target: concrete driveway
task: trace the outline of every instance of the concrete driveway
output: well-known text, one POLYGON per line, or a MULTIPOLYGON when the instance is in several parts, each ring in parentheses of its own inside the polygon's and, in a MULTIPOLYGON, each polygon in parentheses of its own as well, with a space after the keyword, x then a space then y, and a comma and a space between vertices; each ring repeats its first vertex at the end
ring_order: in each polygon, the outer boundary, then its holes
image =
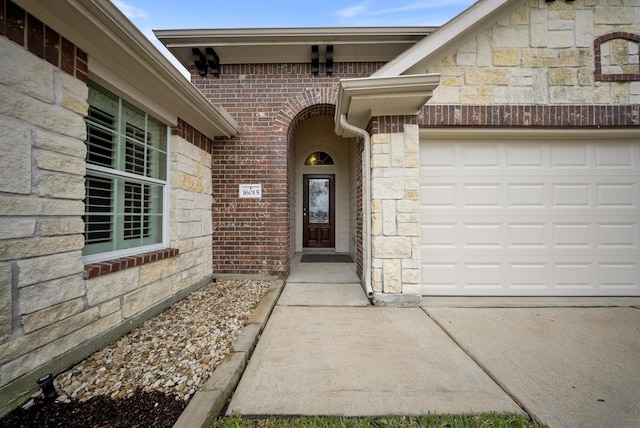
POLYGON ((640 310, 636 307, 548 307, 526 308, 427 308, 426 312, 488 374, 531 415, 553 427, 640 427, 640 310))
POLYGON ((256 415, 343 415, 347 416, 420 415, 429 412, 443 413, 514 412, 526 413, 552 427, 640 427, 640 299, 468 299, 426 299, 420 308, 383 308, 370 306, 357 283, 288 282, 284 289, 228 407, 227 414, 256 415))

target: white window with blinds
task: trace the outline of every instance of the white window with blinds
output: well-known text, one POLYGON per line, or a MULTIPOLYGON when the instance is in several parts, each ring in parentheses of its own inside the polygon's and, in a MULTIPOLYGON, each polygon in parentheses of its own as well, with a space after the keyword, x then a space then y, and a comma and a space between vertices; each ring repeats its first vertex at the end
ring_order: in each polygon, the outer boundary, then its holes
POLYGON ((87 163, 85 213, 85 245, 83 253, 85 263, 94 262, 164 248, 166 236, 167 190, 167 178, 168 128, 164 124, 93 82, 89 82, 89 112, 86 119, 87 129, 87 163))

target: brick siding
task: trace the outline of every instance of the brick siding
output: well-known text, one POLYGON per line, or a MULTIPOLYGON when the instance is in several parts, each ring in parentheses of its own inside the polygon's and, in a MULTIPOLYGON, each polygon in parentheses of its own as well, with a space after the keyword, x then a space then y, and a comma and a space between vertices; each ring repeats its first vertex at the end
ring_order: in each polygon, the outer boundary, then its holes
POLYGON ((32 53, 80 80, 86 83, 88 79, 88 61, 87 54, 76 46, 20 7, 9 0, 0 0, 0 35, 4 35, 10 40, 24 47, 32 53))
POLYGON ((370 122, 368 129, 369 134, 392 133, 404 133, 404 124, 412 124, 414 125, 418 123, 418 119, 416 115, 410 116, 383 116, 373 117, 370 122))
POLYGON ((177 126, 173 127, 171 131, 172 135, 179 136, 195 146, 207 152, 207 153, 211 153, 214 141, 204 135, 192 126, 181 119, 179 117, 177 126))
POLYGON ((614 127, 636 126, 640 125, 640 104, 630 105, 528 105, 428 105, 423 108, 419 123, 423 127, 454 126, 481 126, 514 127, 614 127))
POLYGON ((625 32, 614 32, 598 37, 594 42, 595 68, 595 80, 600 81, 640 81, 640 66, 637 62, 633 63, 635 73, 617 73, 613 74, 603 73, 602 68, 603 63, 602 58, 602 44, 617 39, 622 39, 640 46, 640 34, 636 34, 625 32))
POLYGON ((97 263, 88 264, 84 266, 84 279, 91 279, 98 276, 141 265, 177 256, 180 250, 170 248, 161 250, 135 255, 97 263))
POLYGON ((294 143, 290 137, 300 121, 314 116, 325 115, 332 111, 340 79, 366 77, 381 67, 383 63, 336 63, 332 75, 328 75, 321 69, 318 75, 311 74, 311 64, 272 64, 222 65, 219 76, 200 76, 193 68, 192 73, 193 84, 215 105, 223 106, 237 121, 239 133, 236 137, 226 140, 214 141, 212 149, 213 205, 213 271, 219 273, 288 275, 291 232, 292 193, 295 181, 293 159, 294 143), (263 197, 259 199, 238 199, 238 184, 262 184, 263 197), (325 107, 309 109, 318 105, 325 107))

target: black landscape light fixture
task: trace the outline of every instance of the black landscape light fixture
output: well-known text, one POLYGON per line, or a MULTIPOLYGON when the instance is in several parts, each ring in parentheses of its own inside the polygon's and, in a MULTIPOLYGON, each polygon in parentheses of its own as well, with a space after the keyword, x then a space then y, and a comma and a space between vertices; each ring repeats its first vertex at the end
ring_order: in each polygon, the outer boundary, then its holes
POLYGON ((44 396, 45 402, 53 402, 58 396, 53 383, 54 378, 52 374, 50 373, 38 379, 36 382, 41 389, 44 396))

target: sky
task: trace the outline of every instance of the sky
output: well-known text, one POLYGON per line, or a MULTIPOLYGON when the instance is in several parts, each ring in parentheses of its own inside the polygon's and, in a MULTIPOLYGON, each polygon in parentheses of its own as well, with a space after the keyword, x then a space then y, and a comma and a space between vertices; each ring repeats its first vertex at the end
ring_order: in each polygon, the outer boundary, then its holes
POLYGON ((324 0, 316 2, 300 0, 140 0, 111 0, 115 5, 187 76, 186 71, 176 62, 168 51, 155 39, 152 30, 157 29, 268 28, 297 27, 349 27, 372 26, 440 26, 473 4, 476 0, 324 0))

